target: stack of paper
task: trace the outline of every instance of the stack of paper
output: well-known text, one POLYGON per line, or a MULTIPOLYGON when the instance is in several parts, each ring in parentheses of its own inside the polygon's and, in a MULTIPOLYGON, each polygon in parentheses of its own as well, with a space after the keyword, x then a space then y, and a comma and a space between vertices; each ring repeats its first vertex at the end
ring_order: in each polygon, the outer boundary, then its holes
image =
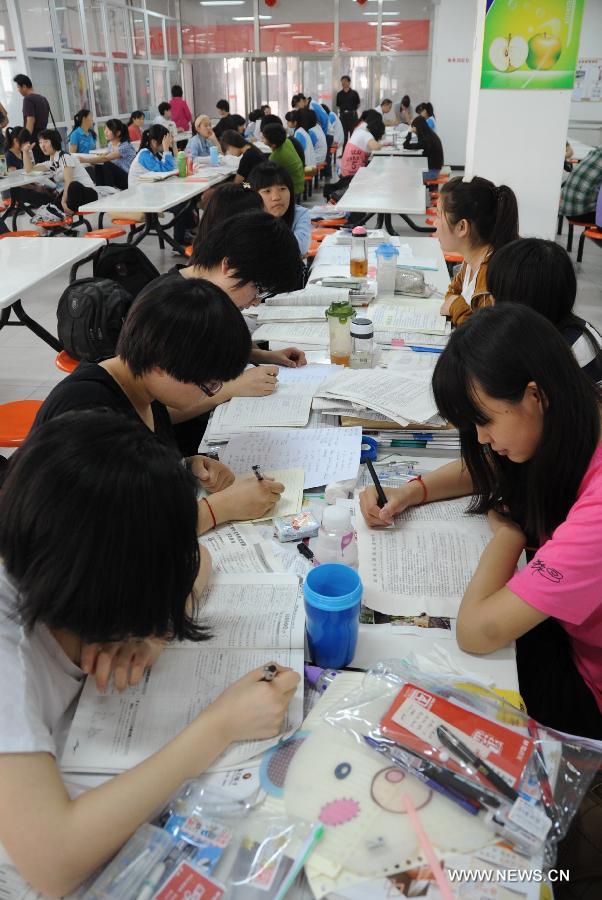
MULTIPOLYGON (((316 306, 320 305, 327 306, 333 302, 338 302, 346 300, 349 296, 349 290, 344 288, 324 287, 317 285, 312 285, 311 288, 305 288, 301 290, 285 293, 278 294, 267 298, 265 302, 265 306, 316 306)), ((261 309, 261 306, 254 309, 261 309)))
POLYGON ((326 320, 326 314, 327 306, 269 306, 263 305, 258 308, 257 321, 259 325, 267 323, 306 322, 317 322, 324 323, 326 320))
POLYGON ((379 340, 379 333, 384 333, 382 342, 385 343, 398 333, 409 332, 417 332, 425 334, 446 335, 450 333, 451 327, 449 322, 439 313, 440 301, 433 302, 426 300, 407 303, 375 303, 370 306, 367 315, 373 322, 375 333, 379 340))
POLYGON ((342 400, 357 404, 367 410, 373 410, 404 426, 414 423, 425 423, 438 413, 431 389, 431 372, 427 370, 409 372, 393 370, 372 369, 370 370, 349 370, 329 381, 321 387, 315 396, 329 400, 342 400))
POLYGON ((267 323, 261 326, 254 332, 253 337, 255 341, 272 341, 322 347, 329 346, 329 331, 327 322, 320 323, 314 322, 307 323, 291 321, 286 323, 267 323))

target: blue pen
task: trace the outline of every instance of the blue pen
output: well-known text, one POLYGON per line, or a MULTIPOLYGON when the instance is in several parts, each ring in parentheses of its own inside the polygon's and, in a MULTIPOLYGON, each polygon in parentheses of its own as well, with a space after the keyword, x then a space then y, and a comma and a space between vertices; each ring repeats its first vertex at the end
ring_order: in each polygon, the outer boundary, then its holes
POLYGON ((414 352, 421 352, 442 353, 445 348, 439 347, 433 347, 413 345, 404 345, 414 352))

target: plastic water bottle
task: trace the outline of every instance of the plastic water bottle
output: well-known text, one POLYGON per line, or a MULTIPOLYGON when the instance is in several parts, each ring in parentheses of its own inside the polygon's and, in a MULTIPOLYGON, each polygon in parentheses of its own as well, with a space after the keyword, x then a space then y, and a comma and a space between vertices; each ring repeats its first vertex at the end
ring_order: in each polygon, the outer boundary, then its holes
POLYGON ((193 159, 191 151, 185 151, 186 155, 186 174, 189 176, 193 175, 194 169, 193 159))
POLYGON ((329 326, 330 359, 332 364, 348 366, 351 350, 351 321, 355 312, 348 299, 340 301, 333 301, 325 313, 329 326))
POLYGON ((358 562, 357 541, 351 521, 351 512, 343 506, 329 506, 324 509, 321 525, 316 539, 310 545, 318 564, 329 563, 341 563, 356 569, 358 562))
POLYGON ((349 362, 349 367, 353 369, 366 368, 372 368, 374 359, 374 329, 372 320, 367 318, 355 317, 351 323, 351 331, 352 347, 349 362))
POLYGON ((177 159, 178 175, 182 178, 186 176, 186 156, 184 151, 179 151, 177 155, 177 159))
POLYGON ((382 243, 376 248, 377 268, 376 278, 377 284, 377 296, 380 297, 388 294, 392 295, 395 291, 395 287, 397 260, 399 253, 398 248, 388 243, 382 243))
POLYGON ((210 150, 210 160, 212 166, 219 166, 219 152, 217 147, 211 145, 210 150))
POLYGON ((350 254, 350 275, 353 277, 363 278, 367 277, 368 271, 368 261, 366 241, 367 235, 366 229, 362 226, 356 226, 352 231, 351 247, 350 254))

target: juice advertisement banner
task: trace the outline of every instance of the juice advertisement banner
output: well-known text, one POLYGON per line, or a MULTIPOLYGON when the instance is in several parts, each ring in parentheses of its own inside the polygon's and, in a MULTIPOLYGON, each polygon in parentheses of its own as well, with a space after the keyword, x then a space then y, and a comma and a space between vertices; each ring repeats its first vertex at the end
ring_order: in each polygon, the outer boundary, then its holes
POLYGON ((481 89, 527 90, 549 90, 572 89, 577 64, 584 0, 487 0, 481 76, 481 89))

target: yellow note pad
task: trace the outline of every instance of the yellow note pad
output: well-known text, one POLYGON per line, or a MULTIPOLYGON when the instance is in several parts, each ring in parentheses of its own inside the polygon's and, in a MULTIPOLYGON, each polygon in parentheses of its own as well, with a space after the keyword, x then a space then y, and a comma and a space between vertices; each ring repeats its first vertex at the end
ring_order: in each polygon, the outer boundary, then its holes
POLYGON ((302 508, 305 470, 301 468, 293 468, 289 469, 278 469, 266 471, 262 471, 262 475, 271 477, 284 485, 285 489, 274 509, 267 515, 251 521, 264 521, 277 517, 293 515, 299 512, 302 508))

